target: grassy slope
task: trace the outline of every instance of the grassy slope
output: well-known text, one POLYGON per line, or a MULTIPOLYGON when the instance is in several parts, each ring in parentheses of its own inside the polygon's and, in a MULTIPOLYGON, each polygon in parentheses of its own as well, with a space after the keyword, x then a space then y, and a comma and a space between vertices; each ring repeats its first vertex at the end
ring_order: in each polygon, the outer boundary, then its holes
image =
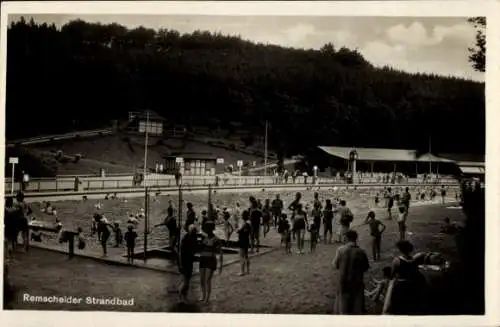
MULTIPOLYGON (((101 167, 109 173, 130 173, 134 167, 139 167, 143 165, 144 151, 144 141, 143 137, 113 135, 54 142, 27 146, 25 150, 39 158, 39 165, 48 166, 59 175, 70 174, 98 174, 101 167), (82 154, 82 159, 77 163, 69 162, 63 163, 55 161, 53 157, 57 150, 62 150, 64 155, 72 157, 77 154, 82 154)), ((163 156, 175 155, 179 153, 204 154, 210 154, 217 158, 224 157, 226 165, 232 163, 236 166, 236 160, 243 160, 247 162, 254 161, 261 162, 260 158, 251 155, 214 146, 197 141, 174 139, 165 140, 162 145, 157 145, 157 139, 150 139, 148 153, 148 168, 154 168, 157 161, 161 161, 163 156)), ((34 169, 27 168, 28 171, 34 169)))

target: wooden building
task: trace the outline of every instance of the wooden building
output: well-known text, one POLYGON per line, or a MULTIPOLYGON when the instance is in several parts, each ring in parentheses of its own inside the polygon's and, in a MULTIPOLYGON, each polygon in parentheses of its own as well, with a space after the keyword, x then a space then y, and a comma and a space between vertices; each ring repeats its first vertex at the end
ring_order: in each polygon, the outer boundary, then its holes
POLYGON ((149 135, 154 136, 161 136, 163 135, 165 119, 152 110, 148 110, 141 112, 129 112, 128 121, 129 121, 128 128, 130 132, 134 132, 144 134, 147 130, 149 135), (149 113, 149 119, 147 118, 149 113))
POLYGON ((178 171, 184 176, 214 176, 223 170, 223 165, 217 165, 217 158, 209 154, 179 154, 175 156, 168 156, 164 158, 165 164, 165 174, 174 174, 178 171))

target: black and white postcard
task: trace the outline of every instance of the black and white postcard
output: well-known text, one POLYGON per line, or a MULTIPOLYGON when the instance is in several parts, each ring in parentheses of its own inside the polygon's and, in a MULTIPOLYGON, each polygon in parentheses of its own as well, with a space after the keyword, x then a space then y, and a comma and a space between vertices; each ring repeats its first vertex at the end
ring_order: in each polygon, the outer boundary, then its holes
POLYGON ((494 1, 294 2, 22 2, 2 3, 1 55, 4 148, 0 151, 3 162, 3 309, 0 320, 14 325, 103 325, 116 320, 116 324, 177 325, 239 324, 252 325, 366 325, 493 326, 498 322, 498 144, 495 120, 498 116, 498 11, 500 4, 494 1))

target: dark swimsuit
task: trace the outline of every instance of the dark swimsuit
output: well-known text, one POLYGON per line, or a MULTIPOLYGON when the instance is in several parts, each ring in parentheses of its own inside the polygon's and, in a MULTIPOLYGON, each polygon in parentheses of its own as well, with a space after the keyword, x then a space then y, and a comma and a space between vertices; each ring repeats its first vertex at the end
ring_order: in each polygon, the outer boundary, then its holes
POLYGON ((295 216, 294 226, 294 230, 296 231, 305 230, 306 228, 306 223, 304 214, 299 214, 295 216))
POLYGON ((202 238, 202 248, 200 254, 199 269, 207 269, 216 270, 217 266, 216 252, 219 245, 219 239, 214 236, 210 238, 206 237, 202 238))

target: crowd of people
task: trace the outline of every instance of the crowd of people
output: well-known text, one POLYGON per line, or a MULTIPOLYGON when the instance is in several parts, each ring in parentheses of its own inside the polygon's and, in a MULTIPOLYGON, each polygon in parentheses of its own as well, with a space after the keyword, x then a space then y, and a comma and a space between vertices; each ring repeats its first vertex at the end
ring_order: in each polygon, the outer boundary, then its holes
MULTIPOLYGON (((395 259, 392 266, 384 270, 383 280, 375 282, 376 286, 371 292, 365 289, 363 275, 370 268, 368 256, 357 244, 357 233, 351 227, 355 217, 344 199, 337 197, 333 199, 320 199, 319 193, 315 192, 311 203, 304 201, 301 193, 296 193, 294 200, 286 206, 278 193, 274 199, 259 199, 253 195, 248 198, 248 206, 238 203, 231 209, 225 207, 221 209, 212 204, 198 216, 192 203, 186 203, 186 218, 182 225, 178 219, 178 212, 170 199, 165 219, 154 227, 167 227, 169 245, 176 258, 176 263, 182 276, 182 282, 178 292, 181 302, 188 302, 187 297, 196 262, 199 267, 202 294, 200 300, 206 303, 210 301, 214 272, 222 273, 224 248, 232 241, 232 235, 236 233, 240 260, 240 277, 250 274, 251 263, 249 254, 260 250, 261 239, 274 230, 281 238, 281 244, 286 254, 291 254, 294 244, 298 255, 305 255, 305 238, 309 239, 309 252, 314 252, 319 243, 340 245, 332 265, 339 270, 338 291, 335 312, 341 314, 363 314, 365 296, 369 296, 377 302, 384 301, 383 313, 411 312, 403 304, 409 291, 399 291, 405 289, 422 290, 416 271, 421 258, 412 256, 412 246, 406 239, 406 225, 412 196, 408 189, 386 187, 382 192, 377 192, 373 200, 375 207, 387 207, 387 220, 393 220, 392 207, 397 207, 397 225, 399 232, 398 248, 402 254, 395 259), (219 238, 215 233, 218 228, 222 229, 224 236, 219 238)), ((128 217, 126 233, 123 233, 118 222, 111 223, 101 212, 101 201, 94 205, 95 212, 92 218, 91 235, 96 235, 105 257, 110 236, 114 233, 114 246, 119 247, 125 243, 128 262, 133 264, 137 235, 136 228, 146 213, 142 209, 128 217)), ((36 219, 29 219, 31 209, 24 201, 23 193, 19 193, 14 204, 13 198, 7 198, 5 209, 5 235, 8 257, 13 257, 19 234, 23 237, 24 250, 28 250, 30 240, 39 241, 36 219), (32 228, 31 237, 29 231, 30 224, 32 228)), ((371 239, 371 250, 373 262, 380 260, 382 237, 387 225, 377 218, 375 210, 369 210, 364 222, 369 228, 371 239)), ((438 192, 434 189, 416 190, 415 198, 421 200, 425 198, 434 199, 438 192)), ((78 248, 84 250, 86 242, 82 228, 77 228, 78 248)), ((48 201, 41 210, 48 214, 57 215, 57 209, 48 201)), ((60 221, 56 218, 56 229, 61 232, 59 242, 65 242, 60 221)), ((443 201, 446 194, 446 188, 442 185, 441 194, 443 201)), ((105 199, 117 199, 117 194, 106 195, 105 199)), ((447 230, 451 229, 449 220, 447 230)))
MULTIPOLYGON (((248 200, 248 208, 244 210, 238 202, 231 213, 226 207, 219 212, 214 208, 202 212, 202 218, 199 223, 191 203, 187 203, 188 217, 183 227, 185 233, 178 249, 180 271, 183 277, 182 285, 179 292, 181 301, 186 302, 197 254, 199 253, 200 280, 202 287, 201 301, 208 303, 210 298, 212 275, 218 269, 222 273, 224 241, 228 242, 233 232, 237 234, 237 244, 240 254, 240 277, 250 274, 250 253, 259 251, 261 237, 265 237, 273 229, 281 235, 281 244, 287 254, 291 254, 294 244, 298 255, 305 255, 305 245, 306 233, 309 239, 309 252, 314 252, 319 243, 329 244, 336 243, 340 245, 333 263, 334 267, 339 270, 339 291, 334 311, 339 314, 364 314, 364 302, 366 295, 381 305, 380 311, 386 314, 417 314, 423 312, 422 304, 411 305, 410 301, 417 301, 424 291, 422 276, 418 271, 424 257, 422 254, 412 255, 413 245, 406 240, 406 225, 412 197, 408 187, 399 194, 388 188, 383 192, 388 199, 386 206, 390 212, 394 202, 398 210, 396 221, 399 232, 397 247, 401 253, 394 261, 391 267, 385 267, 382 281, 375 281, 376 287, 370 291, 366 290, 363 275, 370 267, 367 255, 357 244, 357 232, 350 228, 354 217, 345 200, 338 198, 321 200, 316 192, 312 203, 304 203, 301 193, 297 193, 294 200, 286 207, 278 194, 274 200, 266 199, 262 201, 251 195, 248 200), (219 226, 223 229, 225 240, 217 237, 213 231, 219 226), (407 294, 413 294, 413 298, 408 298, 407 294), (338 225, 338 229, 334 230, 334 225, 338 225)), ((364 222, 370 228, 372 261, 380 261, 382 236, 387 226, 377 217, 374 210, 370 210, 364 222)), ((180 234, 178 229, 170 236, 176 240, 180 234)), ((177 218, 172 214, 165 224, 177 218)), ((388 214, 386 220, 393 220, 392 215, 388 214)))

